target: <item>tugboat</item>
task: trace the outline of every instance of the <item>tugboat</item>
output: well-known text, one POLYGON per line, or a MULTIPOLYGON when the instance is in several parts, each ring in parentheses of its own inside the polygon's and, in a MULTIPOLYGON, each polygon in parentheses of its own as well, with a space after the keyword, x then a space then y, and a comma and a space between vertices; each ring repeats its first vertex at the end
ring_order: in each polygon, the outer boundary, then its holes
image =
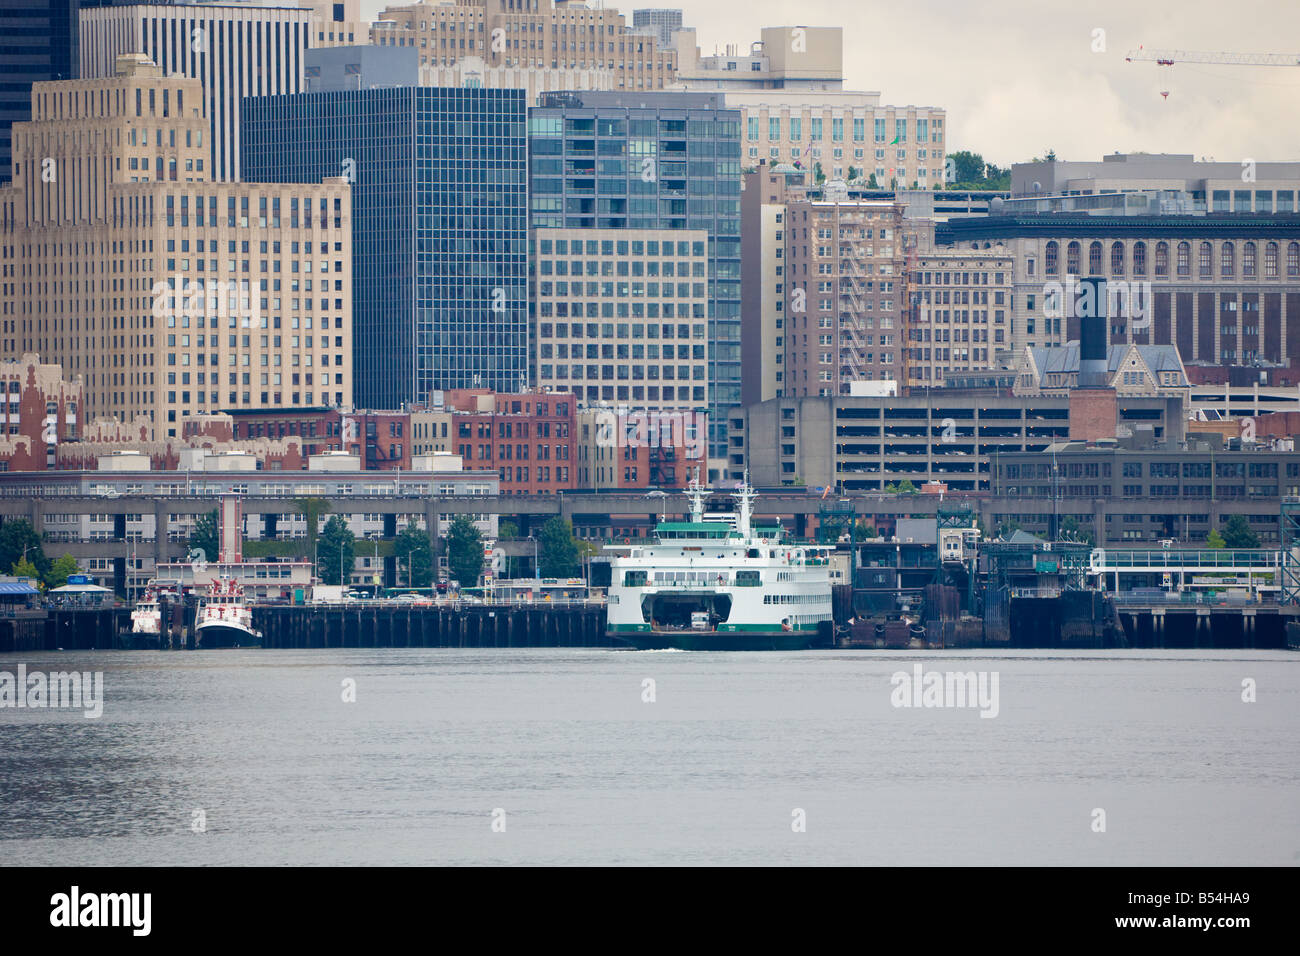
POLYGON ((150 587, 135 605, 131 613, 132 629, 132 638, 136 641, 147 641, 160 638, 162 628, 161 613, 161 606, 158 595, 154 588, 150 587))
POLYGON ((259 646, 263 635, 252 627, 252 612, 245 602, 242 586, 235 580, 217 577, 213 581, 208 595, 197 611, 195 629, 196 649, 259 646))
POLYGON ((659 523, 653 543, 632 546, 627 553, 612 557, 607 614, 607 635, 639 649, 730 650, 803 649, 818 641, 830 642, 833 635, 831 588, 826 550, 785 542, 781 528, 754 528, 751 523, 754 492, 745 481, 735 493, 738 507, 735 522, 704 519, 704 490, 695 479, 690 485, 691 521, 659 523))

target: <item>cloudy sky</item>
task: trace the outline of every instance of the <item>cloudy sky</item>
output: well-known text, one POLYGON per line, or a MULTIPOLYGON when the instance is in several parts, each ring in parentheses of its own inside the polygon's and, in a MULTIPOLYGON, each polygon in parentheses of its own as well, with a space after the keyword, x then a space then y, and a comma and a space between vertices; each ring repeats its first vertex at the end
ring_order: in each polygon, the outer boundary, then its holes
MULTIPOLYGON (((844 29, 846 88, 879 91, 885 104, 942 106, 949 111, 949 150, 970 149, 1003 166, 1054 149, 1061 158, 1091 160, 1111 151, 1179 152, 1224 161, 1300 161, 1300 68, 1125 63, 1125 53, 1135 47, 1247 53, 1300 53, 1300 4, 1287 0, 1091 0, 1085 5, 1053 0, 913 0, 893 4, 835 0, 628 0, 617 5, 629 19, 636 6, 681 7, 687 24, 697 27, 701 51, 708 54, 730 42, 746 48, 764 25, 841 25, 844 29)), ((388 4, 379 0, 363 0, 363 11, 372 16, 388 4)))

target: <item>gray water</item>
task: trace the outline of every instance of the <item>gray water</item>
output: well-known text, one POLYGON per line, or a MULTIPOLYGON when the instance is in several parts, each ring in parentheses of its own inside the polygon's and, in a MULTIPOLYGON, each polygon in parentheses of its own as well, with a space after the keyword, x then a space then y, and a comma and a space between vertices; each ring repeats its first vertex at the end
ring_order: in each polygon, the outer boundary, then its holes
POLYGON ((311 651, 103 652, 0 656, 0 671, 89 669, 104 672, 104 713, 97 721, 71 711, 0 709, 0 864, 123 865, 334 864, 1300 864, 1300 654, 1246 651, 1012 652, 830 652, 727 654, 556 649, 311 651), (928 670, 997 672, 1000 712, 992 719, 971 708, 904 708, 891 705, 891 675, 920 663, 928 670), (1242 702, 1246 679, 1255 681, 1257 701, 1242 702), (342 700, 346 680, 355 681, 355 703, 342 700))

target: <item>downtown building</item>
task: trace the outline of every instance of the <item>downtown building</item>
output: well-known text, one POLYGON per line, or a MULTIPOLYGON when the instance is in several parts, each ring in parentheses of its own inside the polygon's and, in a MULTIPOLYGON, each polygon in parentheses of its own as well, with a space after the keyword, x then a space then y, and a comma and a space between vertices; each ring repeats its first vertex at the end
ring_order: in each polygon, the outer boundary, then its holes
POLYGON ((142 3, 83 10, 80 19, 80 77, 112 77, 119 55, 141 53, 158 65, 165 76, 180 75, 198 79, 202 90, 201 106, 211 128, 208 166, 209 179, 231 181, 243 178, 240 167, 240 108, 243 98, 295 93, 303 89, 306 51, 311 43, 314 13, 311 7, 213 3, 142 3))
POLYGON ((1009 341, 1015 354, 1027 347, 1058 346, 1078 338, 1078 321, 1069 306, 1080 277, 1102 277, 1108 282, 1110 344, 1175 344, 1184 363, 1214 365, 1290 364, 1300 359, 1300 214, 1242 214, 1094 216, 1074 213, 1047 215, 1001 215, 948 221, 935 226, 936 250, 958 253, 980 251, 1012 256, 1014 267, 1009 341))
POLYGON ((416 48, 420 67, 452 66, 459 60, 476 57, 488 71, 499 67, 575 71, 609 71, 613 89, 632 91, 660 90, 672 85, 676 70, 676 51, 659 47, 654 37, 632 31, 618 10, 554 0, 469 0, 465 2, 427 3, 386 7, 372 26, 371 42, 379 46, 416 48))
POLYGON ((197 79, 167 75, 141 55, 127 55, 111 78, 37 83, 32 92, 32 122, 14 124, 13 184, 0 189, 0 260, 3 270, 2 328, 13 355, 32 351, 84 384, 82 421, 108 415, 153 438, 176 437, 182 417, 219 409, 352 404, 352 312, 350 190, 341 178, 292 185, 212 182, 205 169, 208 125, 202 114, 203 90, 197 79))
MULTIPOLYGON (((740 293, 741 287, 739 115, 725 107, 716 93, 594 93, 547 94, 529 114, 530 188, 529 224, 537 236, 541 230, 564 230, 570 242, 590 238, 597 243, 618 242, 609 230, 628 230, 628 242, 644 242, 648 266, 650 241, 660 243, 660 260, 670 232, 703 233, 707 238, 705 276, 696 276, 695 236, 670 237, 689 242, 687 261, 692 274, 687 302, 678 301, 679 270, 673 277, 671 303, 661 274, 659 306, 672 305, 677 326, 683 307, 688 307, 691 344, 706 345, 710 457, 725 460, 727 409, 740 405, 741 359, 740 293), (699 278, 705 279, 706 315, 697 316, 699 278), (699 324, 704 324, 703 342, 694 338, 699 324)), ((583 389, 612 387, 615 402, 624 383, 632 403, 632 381, 620 382, 617 365, 610 366, 608 382, 601 362, 599 381, 583 380, 583 389)), ((689 402, 698 405, 696 372, 692 369, 689 402)), ((680 379, 674 378, 674 403, 684 400, 680 379)), ((583 337, 582 348, 607 344, 583 337)), ((584 316, 598 301, 582 302, 584 316)), ((617 348, 617 321, 609 344, 617 348)), ((673 338, 674 362, 682 341, 673 338)), ((650 401, 647 378, 646 407, 657 406, 650 401)), ((673 269, 682 266, 675 254, 673 269)))
MULTIPOLYGON (((436 390, 474 387, 513 392, 528 384, 526 139, 524 93, 518 89, 416 87, 413 57, 405 63, 405 86, 387 76, 379 88, 316 89, 308 93, 247 99, 244 104, 243 155, 246 175, 272 181, 306 182, 342 175, 352 184, 356 402, 359 406, 382 409, 429 402, 436 390)), ((328 50, 322 57, 350 56, 352 51, 328 50)), ((319 81, 324 88, 331 74, 324 69, 319 81)))

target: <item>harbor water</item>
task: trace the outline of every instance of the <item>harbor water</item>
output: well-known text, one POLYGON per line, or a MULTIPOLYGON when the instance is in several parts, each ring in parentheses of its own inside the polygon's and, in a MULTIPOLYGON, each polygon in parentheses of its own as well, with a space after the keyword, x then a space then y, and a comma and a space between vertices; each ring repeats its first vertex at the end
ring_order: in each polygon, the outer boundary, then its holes
POLYGON ((102 717, 71 709, 0 707, 0 860, 7 864, 873 864, 1300 865, 1300 655, 1283 651, 917 652, 690 653, 593 649, 412 649, 230 650, 190 653, 107 651, 0 655, 0 672, 103 672, 102 717), (911 690, 911 682, 933 672, 976 675, 982 698, 960 702, 911 690))

